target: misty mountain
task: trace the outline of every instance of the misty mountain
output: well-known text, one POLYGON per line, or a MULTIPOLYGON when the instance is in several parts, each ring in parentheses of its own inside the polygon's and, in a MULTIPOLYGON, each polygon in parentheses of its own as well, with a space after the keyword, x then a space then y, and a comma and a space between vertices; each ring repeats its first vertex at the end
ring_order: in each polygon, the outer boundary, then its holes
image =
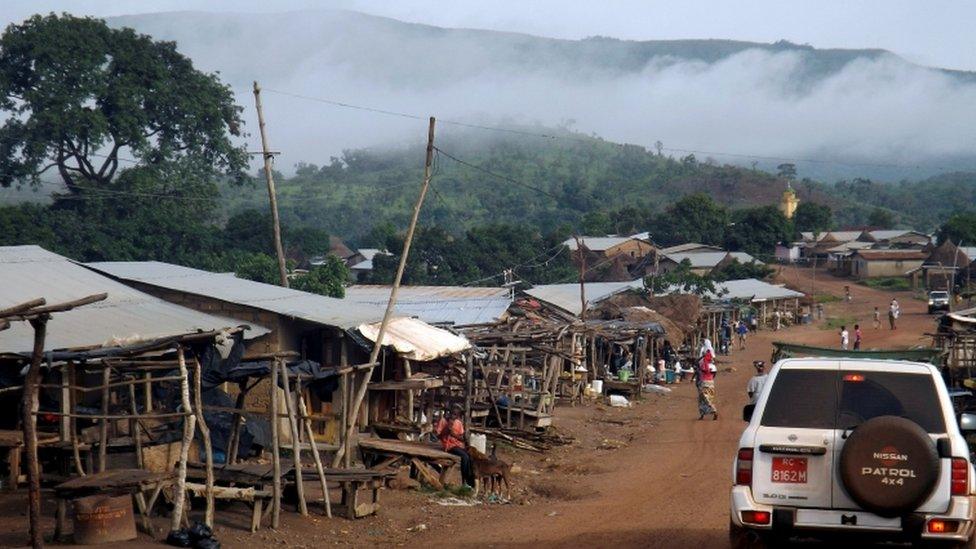
MULTIPOLYGON (((686 194, 701 192, 730 209, 779 204, 786 181, 760 170, 720 164, 690 155, 677 159, 634 145, 618 144, 557 128, 517 127, 527 132, 546 131, 553 139, 539 139, 530 135, 493 133, 470 130, 443 139, 435 159, 431 189, 420 218, 424 226, 438 226, 455 235, 468 228, 496 223, 522 224, 536 228, 542 233, 580 227, 587 216, 602 212, 621 222, 616 232, 646 231, 652 215, 686 194)), ((400 228, 406 225, 423 175, 424 143, 419 142, 405 147, 349 150, 326 165, 301 164, 293 176, 277 178, 279 208, 285 225, 317 227, 361 245, 375 244, 368 239, 375 227, 388 223, 400 228)), ((976 202, 976 174, 954 173, 914 183, 885 184, 859 179, 828 184, 804 179, 793 184, 801 200, 830 205, 838 227, 863 226, 875 207, 891 211, 899 226, 928 230, 936 228, 955 210, 976 202)), ((253 208, 262 214, 267 208, 267 197, 258 184, 251 193, 225 186, 223 205, 231 215, 253 208)))
POLYGON ((109 18, 110 25, 129 26, 160 39, 172 40, 202 69, 219 72, 236 91, 248 117, 253 120, 250 83, 257 79, 268 91, 265 103, 273 147, 282 150, 280 169, 290 170, 299 161, 323 163, 343 149, 414 140, 425 133, 424 121, 361 111, 279 94, 275 90, 401 112, 490 125, 521 124, 560 125, 613 140, 651 146, 658 140, 677 155, 691 151, 727 162, 773 166, 785 159, 796 159, 801 176, 828 177, 871 175, 888 179, 919 178, 950 169, 976 168, 976 73, 920 67, 886 51, 874 49, 821 49, 784 42, 769 44, 724 40, 629 41, 603 37, 569 40, 473 29, 448 29, 345 11, 305 11, 274 14, 177 12, 109 18))

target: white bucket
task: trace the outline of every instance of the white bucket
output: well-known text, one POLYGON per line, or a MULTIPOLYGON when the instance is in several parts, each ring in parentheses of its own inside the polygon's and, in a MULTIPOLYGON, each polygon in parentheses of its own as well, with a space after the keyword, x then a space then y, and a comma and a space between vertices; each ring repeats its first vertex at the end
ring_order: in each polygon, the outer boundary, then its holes
POLYGON ((479 451, 481 454, 485 455, 488 453, 486 452, 487 442, 486 435, 478 433, 471 433, 469 440, 469 445, 479 451))
POLYGON ((591 385, 592 387, 593 392, 597 394, 602 394, 603 384, 603 380, 593 380, 591 385))

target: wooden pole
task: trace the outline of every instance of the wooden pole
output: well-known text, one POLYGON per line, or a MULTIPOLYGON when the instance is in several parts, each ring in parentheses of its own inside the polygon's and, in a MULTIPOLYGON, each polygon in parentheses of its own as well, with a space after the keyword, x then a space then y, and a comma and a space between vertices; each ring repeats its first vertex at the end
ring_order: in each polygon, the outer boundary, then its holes
POLYGON ((314 433, 300 385, 300 376, 298 382, 298 404, 302 422, 308 441, 322 489, 323 494, 324 510, 328 518, 332 518, 331 501, 323 465, 314 436, 314 433))
POLYGON ((389 299, 370 358, 370 366, 364 375, 351 406, 351 417, 347 418, 348 424, 346 431, 345 444, 337 451, 332 463, 332 467, 337 467, 345 454, 352 452, 350 447, 352 438, 355 433, 356 423, 360 408, 365 397, 374 367, 380 353, 387 326, 391 317, 395 306, 397 295, 404 271, 421 209, 430 184, 434 145, 435 118, 430 116, 423 183, 412 215, 389 299))
POLYGON ((105 472, 107 465, 108 427, 108 419, 104 416, 108 416, 110 400, 109 397, 110 393, 109 389, 111 378, 111 368, 107 366, 103 369, 102 383, 101 410, 103 418, 100 421, 100 431, 98 463, 98 473, 105 472))
POLYGON ((177 473, 177 484, 174 499, 174 508, 171 523, 171 530, 175 531, 180 529, 183 515, 186 495, 186 485, 187 463, 195 429, 196 418, 191 403, 189 387, 189 377, 183 349, 180 345, 177 349, 179 372, 181 377, 180 386, 182 407, 185 414, 183 431, 177 473))
POLYGON ((581 306, 580 319, 585 321, 586 315, 587 303, 585 295, 585 283, 584 281, 586 269, 586 262, 584 252, 582 239, 577 235, 573 235, 577 245, 577 252, 579 256, 579 276, 580 294, 581 306))
MULTIPOLYGON (((74 391, 69 391, 70 403, 70 408, 69 412, 71 412, 69 432, 72 448, 73 460, 75 464, 76 472, 81 476, 87 476, 82 463, 80 453, 80 446, 77 431, 77 419, 73 413, 75 406, 75 395, 74 391)), ((69 384, 76 387, 76 375, 75 363, 69 362, 64 366, 69 376, 69 384)))
POLYGON ((37 452, 38 448, 36 414, 39 408, 39 385, 46 333, 47 315, 29 321, 35 333, 30 368, 26 375, 22 405, 22 426, 27 462, 28 491, 30 539, 32 547, 41 548, 44 544, 41 518, 40 469, 37 452))
POLYGON ((278 369, 276 363, 278 359, 277 358, 271 368, 270 401, 270 416, 272 444, 273 484, 272 519, 272 528, 276 530, 279 526, 280 518, 282 488, 281 483, 281 475, 280 454, 279 449, 280 441, 278 409, 278 369))
POLYGON ((272 170, 273 153, 270 152, 268 142, 260 94, 261 89, 257 81, 253 82, 253 91, 258 119, 263 153, 265 175, 269 196, 272 219, 274 243, 278 262, 280 280, 282 287, 288 287, 287 271, 281 237, 280 226, 275 186, 272 170))
POLYGON ((292 440, 292 452, 295 480, 299 511, 302 516, 308 516, 307 503, 304 494, 304 489, 301 458, 301 444, 299 440, 299 431, 292 399, 291 387, 287 368, 284 361, 279 359, 276 365, 280 370, 284 391, 284 402, 292 440))
POLYGON ((206 504, 205 515, 205 524, 212 529, 214 522, 215 505, 214 498, 214 468, 212 444, 209 428, 206 423, 203 411, 201 373, 202 367, 198 359, 194 359, 194 410, 197 418, 196 423, 200 430, 204 445, 206 482, 205 487, 206 504))

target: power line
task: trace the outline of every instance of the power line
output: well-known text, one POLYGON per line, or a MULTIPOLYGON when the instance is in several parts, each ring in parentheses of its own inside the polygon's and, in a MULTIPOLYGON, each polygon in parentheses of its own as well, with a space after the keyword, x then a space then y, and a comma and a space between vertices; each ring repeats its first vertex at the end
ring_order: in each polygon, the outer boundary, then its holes
MULTIPOLYGON (((891 163, 851 162, 836 160, 768 155, 704 150, 675 147, 661 147, 661 150, 674 153, 709 155, 759 160, 801 163, 809 163, 855 167, 895 168, 902 169, 926 169, 919 165, 891 163)), ((344 108, 416 120, 427 120, 425 116, 387 109, 366 106, 325 98, 266 88, 267 91, 282 95, 344 108)), ((594 138, 536 132, 493 126, 482 125, 438 118, 438 122, 461 127, 541 138, 551 140, 567 140, 593 144, 594 138)), ((600 139, 600 143, 626 148, 627 144, 608 141, 600 139)), ((928 168, 944 171, 959 169, 943 166, 929 166, 928 168)))
POLYGON ((435 146, 438 151, 446 157, 460 164, 471 168, 496 178, 500 180, 524 187, 557 200, 562 200, 562 197, 556 195, 538 187, 528 184, 512 178, 492 171, 457 157, 435 146))

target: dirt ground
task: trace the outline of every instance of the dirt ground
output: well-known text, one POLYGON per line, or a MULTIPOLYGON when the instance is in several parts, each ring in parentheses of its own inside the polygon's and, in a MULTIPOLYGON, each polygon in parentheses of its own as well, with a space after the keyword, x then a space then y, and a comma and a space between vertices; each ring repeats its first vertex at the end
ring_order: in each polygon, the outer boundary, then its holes
MULTIPOLYGON (((770 360, 772 341, 779 340, 825 346, 840 345, 837 330, 824 326, 828 319, 861 324, 865 349, 903 347, 929 343, 926 333, 934 330, 934 317, 926 314, 925 303, 904 292, 883 292, 806 269, 785 268, 778 274, 780 281, 808 293, 843 297, 845 285, 851 285, 853 301, 826 303, 826 318, 814 324, 760 332, 750 338, 745 349, 720 358, 717 382, 720 420, 698 420, 694 387, 688 383, 669 386, 674 390, 667 396, 650 396, 631 409, 610 408, 601 404, 557 408, 555 424, 560 432, 576 437, 576 442, 543 455, 499 448, 499 455, 517 465, 514 503, 467 506, 442 506, 433 494, 415 491, 382 491, 379 515, 360 520, 329 519, 317 514, 318 506, 310 505, 311 516, 303 519, 286 506, 280 530, 264 529, 252 535, 245 530, 248 513, 242 506, 219 512, 216 536, 225 548, 285 546, 311 547, 324 545, 434 547, 456 546, 509 547, 542 545, 548 547, 718 547, 727 546, 728 498, 732 461, 742 429, 741 410, 746 401, 745 386, 752 373, 752 360, 770 360), (885 312, 891 297, 897 297, 903 313, 896 331, 887 329, 885 312), (872 310, 879 306, 884 324, 878 331, 872 327, 872 310)), ((21 493, 0 496, 0 546, 15 546, 26 542, 25 496, 21 493)), ((154 546, 146 536, 128 547, 154 546)), ((53 504, 46 503, 45 512, 53 516, 53 504)))

